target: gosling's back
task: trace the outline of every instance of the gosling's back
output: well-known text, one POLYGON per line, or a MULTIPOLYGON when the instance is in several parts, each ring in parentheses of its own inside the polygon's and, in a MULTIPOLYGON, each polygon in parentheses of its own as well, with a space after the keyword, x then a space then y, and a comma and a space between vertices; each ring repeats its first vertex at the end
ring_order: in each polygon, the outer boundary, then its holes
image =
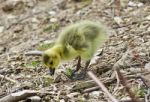
POLYGON ((61 32, 56 42, 57 43, 61 44, 67 47, 67 46, 71 46, 74 49, 80 54, 82 55, 80 56, 86 59, 90 59, 93 55, 95 51, 96 51, 98 47, 102 45, 102 44, 107 38, 106 30, 104 26, 99 23, 88 21, 81 21, 83 22, 79 22, 69 26, 64 29, 62 33, 61 32))

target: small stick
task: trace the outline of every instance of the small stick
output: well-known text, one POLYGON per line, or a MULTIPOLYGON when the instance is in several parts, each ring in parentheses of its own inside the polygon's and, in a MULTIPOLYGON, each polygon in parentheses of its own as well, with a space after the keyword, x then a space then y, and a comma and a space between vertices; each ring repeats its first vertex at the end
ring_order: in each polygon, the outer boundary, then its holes
MULTIPOLYGON (((132 99, 128 99, 126 100, 121 100, 118 102, 133 102, 132 99)), ((146 102, 144 100, 144 98, 143 98, 138 99, 142 102, 146 102)))
POLYGON ((112 95, 103 84, 103 82, 102 84, 100 80, 98 80, 98 78, 90 71, 89 70, 88 74, 97 84, 108 96, 112 101, 113 102, 120 102, 112 96, 112 95))
POLYGON ((141 79, 141 80, 147 89, 149 88, 149 86, 146 82, 146 81, 142 75, 139 75, 138 78, 141 79))
POLYGON ((37 93, 37 91, 31 90, 24 90, 16 93, 12 93, 0 99, 0 102, 18 102, 18 101, 26 99, 28 97, 35 96, 37 93))
POLYGON ((99 90, 99 86, 94 87, 88 88, 82 91, 82 93, 86 93, 94 91, 99 90))
POLYGON ((16 80, 10 78, 6 76, 0 74, 0 78, 4 79, 11 82, 15 84, 19 84, 20 83, 16 80))
POLYGON ((26 56, 42 56, 43 52, 42 51, 38 51, 37 50, 33 51, 30 51, 25 53, 26 56))
POLYGON ((58 93, 56 99, 58 101, 59 101, 61 93, 61 91, 58 91, 58 93))
POLYGON ((136 97, 132 91, 131 91, 129 86, 128 85, 126 80, 120 71, 119 68, 116 68, 116 69, 118 76, 119 79, 121 83, 125 88, 130 97, 132 101, 133 102, 142 102, 137 98, 136 97))
POLYGON ((34 90, 22 90, 24 91, 20 91, 15 93, 8 94, 7 96, 1 98, 0 101, 1 102, 16 102, 27 99, 28 98, 33 96, 46 95, 50 95, 54 96, 55 94, 56 93, 46 91, 36 90, 38 91, 34 90))

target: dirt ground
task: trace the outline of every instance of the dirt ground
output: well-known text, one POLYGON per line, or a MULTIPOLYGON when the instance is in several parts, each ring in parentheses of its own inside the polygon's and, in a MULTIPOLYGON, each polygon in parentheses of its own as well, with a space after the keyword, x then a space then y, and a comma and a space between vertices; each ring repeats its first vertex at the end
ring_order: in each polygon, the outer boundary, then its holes
MULTIPOLYGON (((25 52, 36 50, 45 50, 55 39, 62 30, 66 26, 77 21, 84 20, 89 20, 99 22, 101 22, 107 26, 108 30, 109 38, 107 42, 99 49, 98 53, 99 55, 90 66, 88 70, 93 71, 102 81, 115 98, 119 100, 126 100, 130 99, 129 94, 121 83, 117 83, 116 78, 117 78, 114 73, 113 66, 119 66, 120 71, 122 72, 127 81, 127 83, 135 96, 142 99, 146 96, 150 85, 149 75, 150 69, 150 4, 149 0, 122 0, 120 4, 114 0, 0 0, 0 72, 0 102, 2 98, 10 94, 25 90, 34 90, 36 94, 30 96, 37 96, 35 99, 31 97, 25 97, 21 102, 91 102, 108 102, 108 96, 102 91, 97 88, 91 91, 87 91, 86 89, 96 87, 96 84, 91 84, 87 83, 92 80, 87 76, 86 79, 78 81, 72 81, 68 79, 63 75, 58 78, 57 82, 53 82, 52 77, 48 75, 48 70, 43 64, 40 56, 25 56, 25 52), (143 79, 144 81, 140 80, 143 79)), ((68 67, 73 67, 76 63, 75 59, 73 61, 65 63, 63 66, 68 67)), ((14 101, 8 101, 11 102, 16 102, 14 101)))

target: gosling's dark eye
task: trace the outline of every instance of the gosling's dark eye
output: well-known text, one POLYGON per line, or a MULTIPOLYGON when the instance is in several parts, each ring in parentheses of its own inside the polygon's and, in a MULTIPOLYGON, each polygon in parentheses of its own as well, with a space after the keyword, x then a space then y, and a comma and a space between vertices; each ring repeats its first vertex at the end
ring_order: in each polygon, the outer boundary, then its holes
POLYGON ((48 64, 52 65, 53 63, 53 61, 52 61, 48 64))

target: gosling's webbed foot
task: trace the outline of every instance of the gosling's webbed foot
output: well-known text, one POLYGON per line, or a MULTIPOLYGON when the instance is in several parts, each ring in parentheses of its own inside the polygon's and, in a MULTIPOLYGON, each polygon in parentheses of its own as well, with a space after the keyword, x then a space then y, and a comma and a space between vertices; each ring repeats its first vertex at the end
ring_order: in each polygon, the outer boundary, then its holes
POLYGON ((86 75, 86 71, 84 70, 83 70, 79 73, 75 70, 73 70, 71 75, 69 76, 70 75, 66 75, 69 79, 74 80, 80 80, 84 79, 86 75))
POLYGON ((75 80, 81 80, 85 79, 86 73, 85 71, 84 73, 82 72, 78 74, 77 73, 73 75, 75 76, 72 76, 72 79, 75 80))
POLYGON ((78 75, 77 71, 78 73, 78 70, 75 70, 72 75, 72 78, 75 80, 81 80, 85 78, 86 76, 87 69, 90 63, 90 60, 89 60, 87 61, 86 61, 84 69, 81 69, 80 73, 78 75))
POLYGON ((78 58, 78 62, 75 70, 72 70, 72 73, 70 75, 66 75, 69 79, 74 80, 81 80, 85 78, 86 76, 86 72, 90 62, 90 60, 86 61, 84 69, 81 69, 81 70, 79 74, 79 70, 81 67, 80 63, 81 61, 81 57, 79 56, 78 58))

